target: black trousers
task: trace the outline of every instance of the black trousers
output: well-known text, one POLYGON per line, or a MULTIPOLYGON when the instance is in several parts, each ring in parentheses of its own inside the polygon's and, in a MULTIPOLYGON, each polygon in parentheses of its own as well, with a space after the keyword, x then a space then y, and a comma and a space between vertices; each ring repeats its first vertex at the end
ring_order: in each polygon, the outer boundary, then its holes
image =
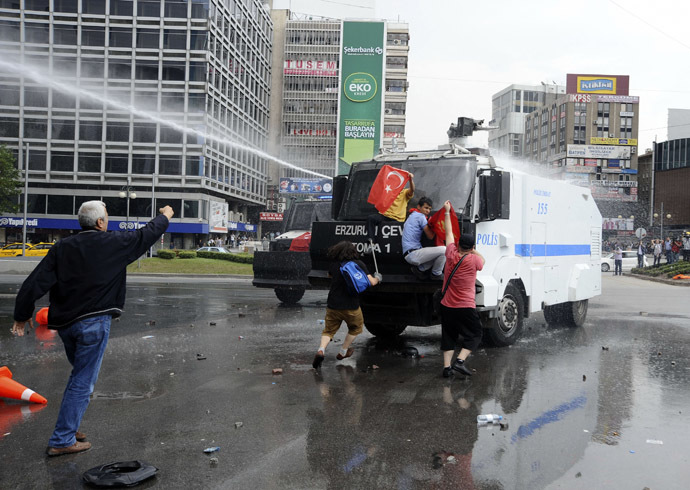
POLYGON ((441 305, 442 330, 441 347, 441 351, 455 350, 459 334, 463 336, 461 347, 471 351, 473 351, 477 349, 482 339, 483 328, 476 308, 451 308, 441 305))
POLYGON ((375 232, 377 225, 380 231, 382 223, 391 222, 398 222, 395 220, 387 217, 382 215, 383 214, 376 213, 367 216, 366 220, 367 228, 367 238, 376 241, 375 232))

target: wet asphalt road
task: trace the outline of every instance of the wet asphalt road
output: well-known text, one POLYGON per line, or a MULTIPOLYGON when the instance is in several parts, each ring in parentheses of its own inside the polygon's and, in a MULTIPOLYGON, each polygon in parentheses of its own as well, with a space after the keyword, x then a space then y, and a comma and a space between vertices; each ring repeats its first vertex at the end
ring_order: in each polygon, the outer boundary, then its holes
POLYGON ((383 344, 365 332, 356 342, 357 352, 351 359, 336 363, 337 344, 330 347, 320 375, 309 367, 318 342, 325 305, 325 292, 308 292, 298 307, 281 307, 270 290, 254 289, 247 280, 170 279, 168 285, 130 277, 126 313, 113 327, 96 390, 81 427, 94 445, 87 453, 47 459, 43 453, 54 424, 69 369, 59 338, 42 328, 23 338, 12 338, 9 332, 15 292, 22 279, 4 276, 0 282, 0 365, 10 366, 15 379, 49 399, 47 407, 0 400, 0 488, 80 488, 80 474, 88 469, 107 462, 140 459, 159 467, 159 476, 137 488, 230 488, 275 489, 372 488, 427 489, 432 488, 519 489, 563 488, 682 489, 689 487, 690 309, 688 289, 607 274, 604 278, 604 295, 591 302, 587 323, 582 329, 546 328, 541 313, 529 318, 524 338, 511 348, 480 348, 468 363, 478 373, 471 379, 441 379, 440 328, 408 328, 396 344, 383 344), (477 414, 498 412, 508 420, 507 430, 476 426, 477 414), (402 356, 408 346, 418 349, 419 357, 402 356), (204 447, 220 446, 214 455, 203 454, 204 447), (271 375, 272 368, 283 368, 283 375, 271 375))

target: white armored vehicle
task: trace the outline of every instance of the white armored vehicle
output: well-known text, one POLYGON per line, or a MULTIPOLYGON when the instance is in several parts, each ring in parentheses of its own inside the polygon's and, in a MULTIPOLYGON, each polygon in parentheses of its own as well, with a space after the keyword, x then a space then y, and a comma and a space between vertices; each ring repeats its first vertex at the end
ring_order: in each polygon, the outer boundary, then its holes
MULTIPOLYGON (((390 165, 414 173, 416 190, 409 207, 414 207, 421 196, 433 199, 435 212, 447 199, 452 202, 463 232, 476 235, 477 249, 487 261, 477 277, 476 302, 488 339, 498 346, 511 345, 521 336, 524 318, 543 309, 547 322, 581 326, 585 321, 589 299, 601 293, 601 215, 589 189, 496 166, 493 158, 482 151, 475 153, 453 144, 431 151, 382 154, 369 161, 353 165, 349 176, 334 179, 333 221, 313 223, 310 251, 312 262, 309 280, 314 288, 326 288, 329 284, 326 250, 340 240, 351 240, 357 247, 371 272, 375 268, 366 232, 366 216, 377 211, 366 201, 372 184, 382 165, 390 165)), ((378 228, 374 248, 379 269, 384 279, 383 283, 362 295, 361 304, 367 329, 374 335, 398 335, 409 325, 428 326, 440 323, 440 319, 434 314, 433 293, 442 286, 439 281, 425 281, 415 278, 403 258, 401 240, 403 224, 388 221, 378 228)), ((473 119, 461 118, 449 132, 464 138, 480 127, 473 119)))

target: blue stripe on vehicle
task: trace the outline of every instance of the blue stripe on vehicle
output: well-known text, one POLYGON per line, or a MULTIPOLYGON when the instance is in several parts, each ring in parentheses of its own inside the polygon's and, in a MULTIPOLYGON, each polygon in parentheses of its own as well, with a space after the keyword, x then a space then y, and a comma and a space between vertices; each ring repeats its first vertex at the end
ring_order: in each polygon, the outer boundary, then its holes
POLYGON ((561 256, 584 255, 591 255, 591 249, 590 245, 572 244, 515 244, 515 255, 527 257, 530 256, 561 256))

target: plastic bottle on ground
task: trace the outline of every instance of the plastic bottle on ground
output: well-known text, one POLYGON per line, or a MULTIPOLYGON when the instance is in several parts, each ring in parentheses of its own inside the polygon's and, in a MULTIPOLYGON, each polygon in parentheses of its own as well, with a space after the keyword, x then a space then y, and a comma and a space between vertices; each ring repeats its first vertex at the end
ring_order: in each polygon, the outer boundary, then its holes
POLYGON ((501 415, 493 414, 484 414, 482 415, 478 415, 477 418, 477 423, 481 425, 484 425, 496 423, 500 422, 503 418, 501 415))

